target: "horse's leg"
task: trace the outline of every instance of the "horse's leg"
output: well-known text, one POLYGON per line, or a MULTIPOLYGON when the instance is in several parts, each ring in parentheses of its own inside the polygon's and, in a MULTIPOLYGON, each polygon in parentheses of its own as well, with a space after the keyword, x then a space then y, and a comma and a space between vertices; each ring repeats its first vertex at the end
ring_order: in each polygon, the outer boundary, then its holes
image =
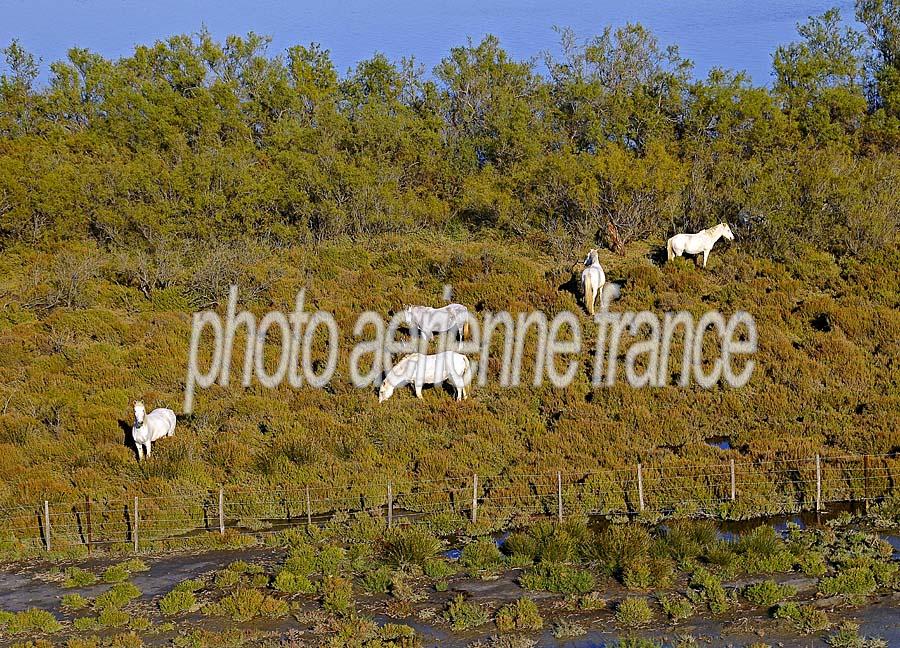
POLYGON ((145 444, 146 456, 149 458, 151 455, 151 450, 152 442, 148 440, 145 444))
POLYGON ((706 268, 708 256, 710 251, 709 249, 703 251, 703 268, 706 268))
POLYGON ((139 462, 143 460, 143 448, 141 444, 136 442, 135 446, 136 446, 137 453, 138 459, 139 462))
POLYGON ((415 394, 418 399, 422 399, 423 397, 422 393, 423 385, 423 384, 419 382, 415 382, 414 384, 414 388, 415 394))

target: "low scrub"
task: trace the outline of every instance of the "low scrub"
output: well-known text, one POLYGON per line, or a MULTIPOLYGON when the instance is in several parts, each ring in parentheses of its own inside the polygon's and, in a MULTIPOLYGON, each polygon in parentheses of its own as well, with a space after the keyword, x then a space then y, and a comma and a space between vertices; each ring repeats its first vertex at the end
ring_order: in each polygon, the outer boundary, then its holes
POLYGON ((428 529, 423 526, 413 526, 393 531, 386 539, 384 549, 384 556, 386 561, 401 568, 413 565, 422 566, 437 554, 441 547, 441 541, 428 529))
POLYGON ((483 607, 475 603, 467 602, 462 595, 458 595, 449 603, 443 614, 443 616, 455 631, 463 631, 483 625, 488 622, 488 615, 483 607))
POLYGON ((595 585, 595 577, 587 570, 568 565, 553 563, 545 563, 537 566, 520 577, 519 582, 522 587, 533 590, 540 590, 564 594, 585 594, 593 589, 595 585))
POLYGON ((767 580, 761 582, 749 585, 744 588, 742 592, 743 596, 750 602, 758 606, 771 607, 780 602, 795 595, 797 590, 789 585, 780 585, 771 580, 767 580))
POLYGON ((819 591, 826 596, 842 595, 855 604, 861 603, 876 590, 877 584, 874 575, 870 569, 862 567, 844 569, 834 576, 822 578, 819 584, 819 591))
POLYGON ((196 595, 191 591, 174 589, 161 598, 158 605, 161 612, 164 616, 169 616, 188 611, 194 608, 197 603, 196 595))
POLYGON ((204 614, 211 616, 221 616, 230 618, 234 621, 241 622, 246 622, 259 617, 279 618, 285 616, 288 611, 287 603, 255 589, 241 587, 217 602, 207 604, 203 609, 204 614))
POLYGON ((676 623, 688 619, 694 614, 694 607, 690 600, 680 594, 674 593, 668 593, 660 595, 659 601, 663 611, 672 622, 676 623))
POLYGON ((777 619, 784 619, 790 622, 796 630, 804 634, 809 634, 822 631, 828 628, 830 624, 827 615, 822 611, 810 605, 802 605, 795 602, 787 602, 777 607, 773 616, 777 619))
POLYGON ((537 606, 531 599, 521 598, 514 603, 506 605, 500 608, 495 617, 497 628, 502 632, 511 632, 517 630, 540 630, 544 624, 537 606))
POLYGON ((650 623, 654 617, 653 612, 647 599, 640 597, 628 597, 620 602, 616 607, 615 616, 617 622, 622 626, 630 628, 644 626, 650 623))
POLYGON ((51 612, 37 608, 30 608, 24 611, 13 613, 0 611, 0 631, 10 635, 15 635, 29 633, 53 634, 61 630, 62 626, 51 612))

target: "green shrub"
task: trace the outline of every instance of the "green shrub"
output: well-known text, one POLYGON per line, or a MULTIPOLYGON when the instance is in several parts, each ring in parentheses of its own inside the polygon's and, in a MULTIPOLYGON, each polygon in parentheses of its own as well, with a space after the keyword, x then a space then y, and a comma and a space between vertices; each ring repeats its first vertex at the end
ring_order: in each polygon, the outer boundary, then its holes
POLYGON ((28 633, 35 633, 52 634, 61 630, 62 626, 51 612, 37 608, 29 608, 24 611, 16 613, 5 613, 0 616, 0 629, 4 629, 7 634, 14 635, 28 633))
POLYGON ((639 627, 649 624, 653 619, 654 615, 647 599, 638 597, 628 597, 620 602, 616 608, 615 616, 616 620, 620 625, 628 627, 639 627))
POLYGON ((775 529, 768 525, 760 525, 741 537, 737 543, 736 550, 741 554, 743 569, 750 574, 784 572, 790 570, 794 563, 793 554, 787 549, 786 545, 775 529))
POLYGON ((552 630, 553 636, 557 639, 575 638, 587 634, 587 630, 582 626, 576 622, 563 619, 555 623, 552 630))
POLYGON ((129 614, 123 610, 113 607, 102 608, 97 617, 97 621, 100 626, 106 628, 115 628, 122 627, 128 624, 131 618, 129 614))
POLYGON ((588 611, 602 610, 606 608, 607 602, 600 592, 592 591, 581 596, 578 601, 578 605, 580 609, 588 611))
POLYGON ((458 595, 452 600, 451 600, 443 614, 444 618, 448 621, 453 629, 457 631, 462 631, 477 627, 487 623, 488 619, 487 613, 480 605, 465 601, 462 595, 458 595))
POLYGON ((713 522, 708 520, 693 521, 689 520, 676 520, 668 524, 662 539, 666 552, 675 560, 679 562, 694 559, 705 553, 709 547, 718 542, 717 530, 713 522))
POLYGON ((278 618, 286 615, 288 611, 288 605, 283 601, 267 595, 256 589, 240 587, 232 593, 226 596, 217 602, 207 604, 203 609, 204 614, 211 616, 221 616, 228 617, 237 622, 246 622, 258 617, 265 617, 278 618))
POLYGON ((314 584, 306 575, 289 570, 285 568, 278 571, 275 576, 273 583, 273 587, 278 591, 290 594, 311 594, 315 592, 316 588, 314 584))
POLYGON ((819 591, 826 596, 844 595, 853 603, 858 604, 877 589, 877 584, 875 578, 870 569, 860 567, 843 570, 833 577, 826 577, 821 579, 819 585, 819 591))
POLYGON ((173 591, 186 592, 190 592, 194 593, 203 588, 204 584, 202 580, 198 579, 187 579, 180 582, 173 588, 173 591))
POLYGON ((392 569, 385 567, 380 567, 365 574, 362 579, 362 584, 366 591, 372 593, 386 593, 390 590, 392 579, 392 569))
POLYGON ((604 572, 612 576, 619 576, 626 565, 635 565, 649 556, 652 540, 650 533, 644 526, 638 524, 630 523, 622 525, 613 524, 594 538, 596 539, 586 548, 589 557, 599 562, 604 572))
POLYGON ((99 595, 94 599, 93 606, 95 610, 115 609, 119 609, 123 607, 131 601, 141 595, 141 590, 128 581, 122 583, 118 583, 105 592, 99 595))
POLYGON ((780 585, 771 580, 768 580, 746 586, 743 590, 743 594, 746 599, 755 605, 766 607, 771 607, 780 602, 795 595, 797 590, 789 585, 780 585))
POLYGON ((316 567, 318 572, 326 576, 336 576, 342 573, 347 559, 346 550, 341 547, 328 545, 319 550, 316 556, 316 567))
POLYGON ((810 550, 804 552, 797 560, 798 567, 805 575, 818 578, 824 576, 827 572, 827 562, 824 555, 818 551, 810 550))
POLYGON ((835 633, 826 638, 826 643, 833 648, 888 648, 888 643, 882 639, 864 637, 859 634, 859 625, 849 621, 844 621, 840 625, 835 633))
POLYGON ((468 570, 470 574, 476 574, 483 571, 491 572, 497 570, 503 563, 503 557, 493 540, 487 539, 479 539, 469 544, 464 547, 460 559, 460 563, 468 570))
POLYGON ((161 598, 158 605, 162 614, 168 616, 191 610, 197 603, 196 595, 193 592, 185 590, 180 590, 176 588, 171 591, 161 598))
POLYGON ((145 572, 150 570, 150 567, 142 560, 138 558, 133 558, 119 564, 120 567, 124 568, 127 572, 132 573, 145 572))
POLYGON ((441 543, 428 529, 421 526, 413 526, 393 531, 388 537, 384 549, 385 560, 399 567, 406 567, 410 565, 423 566, 426 561, 434 557, 441 548, 441 543))
POLYGON ((672 621, 676 623, 689 618, 694 614, 694 608, 690 601, 685 597, 679 594, 673 593, 669 593, 660 595, 659 600, 664 612, 672 621))
POLYGON ((551 563, 543 563, 519 577, 519 584, 526 589, 539 590, 565 594, 584 594, 595 588, 595 578, 589 571, 566 565, 551 563))
POLYGON ((65 570, 65 579, 62 586, 68 588, 83 587, 94 585, 98 580, 97 576, 90 572, 77 567, 70 567, 65 570))
POLYGON ((73 624, 76 630, 81 631, 93 631, 100 628, 100 624, 96 617, 85 616, 74 619, 73 624))
POLYGON ((809 634, 827 629, 830 625, 827 616, 823 611, 808 605, 801 605, 795 602, 788 602, 778 606, 773 614, 776 619, 785 619, 791 622, 794 627, 800 632, 804 634, 809 634))
POLYGON ((689 583, 690 587, 688 594, 696 604, 700 602, 706 603, 710 610, 715 614, 723 613, 729 609, 730 602, 719 578, 703 568, 698 568, 691 576, 689 583))
POLYGON ((63 595, 61 604, 64 609, 71 610, 79 610, 88 606, 90 602, 87 598, 77 593, 63 595))
POLYGON ((130 573, 124 564, 119 564, 108 567, 103 573, 101 577, 104 583, 120 583, 125 581, 129 578, 130 573))
POLYGON ((425 561, 423 568, 424 573, 430 578, 438 580, 444 580, 457 573, 457 566, 446 560, 438 558, 434 558, 425 561))
POLYGON ((323 607, 327 610, 343 616, 348 614, 352 611, 354 603, 352 584, 349 580, 339 577, 327 577, 320 583, 320 590, 322 594, 322 601, 323 607))
POLYGON ((537 606, 532 600, 525 598, 520 598, 515 603, 506 605, 500 608, 495 617, 497 628, 502 632, 510 632, 516 630, 540 630, 543 626, 543 620, 537 606))

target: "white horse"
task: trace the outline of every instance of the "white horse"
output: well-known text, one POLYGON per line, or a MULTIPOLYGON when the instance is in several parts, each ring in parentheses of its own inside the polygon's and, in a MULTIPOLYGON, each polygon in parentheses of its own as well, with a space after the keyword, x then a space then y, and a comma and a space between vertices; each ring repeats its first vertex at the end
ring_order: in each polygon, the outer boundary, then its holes
POLYGON ((439 333, 449 331, 455 332, 460 341, 469 336, 469 310, 464 306, 455 302, 441 308, 435 308, 424 306, 407 306, 404 312, 405 322, 409 327, 417 329, 428 341, 432 338, 434 333, 439 333))
POLYGON ((606 281, 606 276, 599 262, 599 254, 597 249, 591 249, 584 263, 585 267, 581 275, 581 280, 583 291, 584 304, 589 314, 594 316, 594 305, 597 295, 602 289, 606 281))
POLYGON ((678 234, 668 239, 667 244, 667 260, 671 261, 676 257, 686 253, 695 255, 703 253, 703 267, 706 267, 708 255, 710 251, 719 238, 723 236, 729 240, 734 240, 734 235, 727 223, 721 223, 715 226, 694 234, 678 234))
POLYGON ((132 436, 136 446, 139 461, 143 459, 143 452, 145 448, 147 457, 151 457, 151 446, 152 442, 164 437, 173 436, 176 423, 176 415, 171 409, 163 408, 158 408, 147 414, 142 401, 134 401, 135 422, 132 428, 132 436))
POLYGON ((417 398, 422 398, 422 389, 424 384, 439 384, 448 380, 454 385, 457 400, 468 398, 467 385, 471 382, 472 374, 470 360, 465 355, 452 351, 445 351, 431 355, 415 353, 403 357, 387 374, 379 389, 379 403, 390 398, 396 387, 412 383, 417 398))

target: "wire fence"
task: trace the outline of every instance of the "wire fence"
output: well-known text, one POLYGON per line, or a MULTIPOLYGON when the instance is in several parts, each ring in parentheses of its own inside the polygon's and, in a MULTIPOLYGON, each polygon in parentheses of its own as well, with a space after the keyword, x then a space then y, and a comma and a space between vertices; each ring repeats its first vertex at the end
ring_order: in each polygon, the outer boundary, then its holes
POLYGON ((900 457, 893 454, 829 456, 758 461, 727 460, 721 464, 641 463, 633 467, 588 471, 555 471, 535 474, 471 475, 434 480, 401 479, 394 482, 363 479, 341 488, 324 484, 264 486, 226 485, 221 488, 103 499, 87 494, 77 501, 43 501, 0 508, 0 545, 49 550, 82 545, 88 548, 117 545, 138 550, 210 533, 224 534, 230 530, 263 535, 300 525, 323 524, 336 517, 360 512, 380 517, 391 525, 439 515, 449 524, 508 523, 536 516, 604 515, 691 516, 707 515, 735 519, 785 512, 821 511, 834 502, 874 502, 894 495, 900 470, 900 457))

